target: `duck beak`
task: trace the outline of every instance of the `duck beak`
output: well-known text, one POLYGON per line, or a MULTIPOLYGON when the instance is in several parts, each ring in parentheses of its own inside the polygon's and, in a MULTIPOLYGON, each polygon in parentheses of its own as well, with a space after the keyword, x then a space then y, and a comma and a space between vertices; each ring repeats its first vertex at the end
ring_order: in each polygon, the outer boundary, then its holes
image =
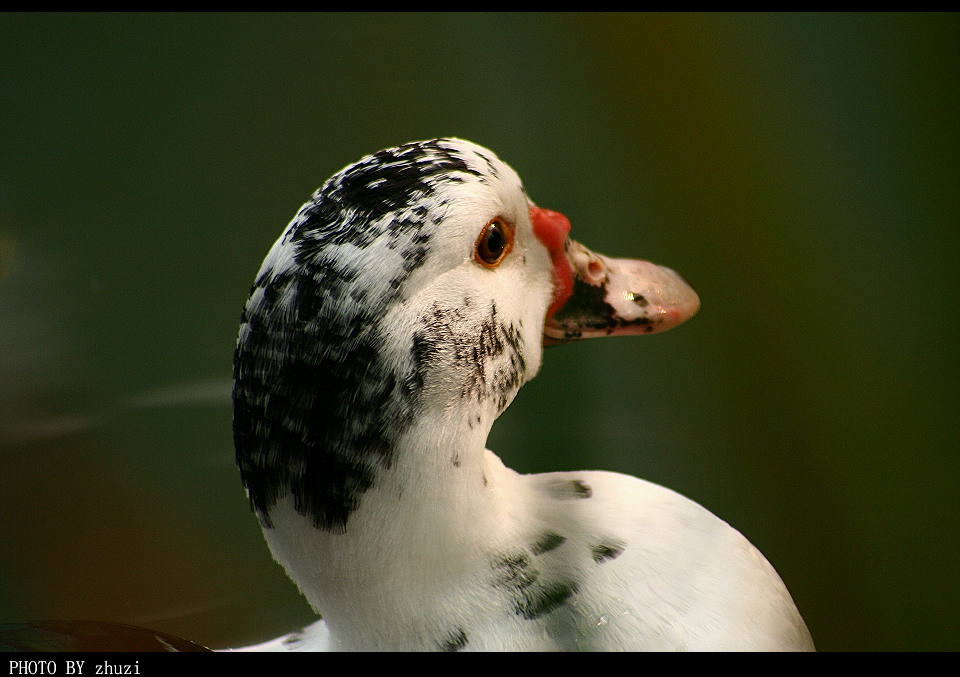
POLYGON ((570 226, 564 215, 533 206, 531 216, 535 234, 549 249, 554 267, 554 298, 547 312, 544 329, 544 345, 550 345, 599 336, 647 334, 671 329, 693 316, 699 309, 700 301, 695 291, 673 270, 644 261, 611 258, 595 253, 568 237, 570 226))

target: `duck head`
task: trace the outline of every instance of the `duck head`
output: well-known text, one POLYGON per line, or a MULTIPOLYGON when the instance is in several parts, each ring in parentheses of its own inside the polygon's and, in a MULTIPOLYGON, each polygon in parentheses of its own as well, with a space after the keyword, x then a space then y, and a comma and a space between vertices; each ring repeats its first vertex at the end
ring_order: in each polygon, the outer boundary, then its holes
POLYGON ((297 511, 310 517, 318 529, 342 531, 366 492, 393 463, 398 439, 426 410, 456 412, 457 423, 486 435, 496 416, 508 406, 520 387, 540 369, 542 346, 590 337, 665 331, 692 316, 700 306, 697 295, 674 271, 642 261, 614 259, 595 254, 569 237, 570 223, 562 214, 539 208, 529 199, 517 174, 488 149, 459 139, 443 138, 386 149, 364 158, 333 176, 306 202, 265 257, 243 312, 234 365, 234 433, 238 465, 253 507, 264 526, 271 526, 270 509, 280 497, 292 494, 297 511))
POLYGON ((569 238, 570 223, 562 214, 537 207, 528 197, 517 174, 489 150, 460 139, 443 138, 382 150, 349 166, 329 179, 304 205, 265 257, 244 309, 235 357, 234 426, 237 460, 252 506, 265 526, 271 526, 271 506, 284 495, 292 494, 297 511, 309 516, 318 529, 343 531, 366 491, 394 463, 397 441, 426 410, 456 412, 457 424, 486 435, 495 419, 541 366, 542 346, 596 336, 651 333, 668 329, 691 317, 700 306, 696 293, 672 270, 641 261, 606 258, 569 238))
POLYGON ((611 259, 594 253, 569 238, 570 224, 563 215, 537 207, 528 197, 517 174, 489 150, 460 139, 442 138, 386 149, 362 159, 331 177, 300 210, 267 254, 243 311, 235 357, 234 430, 237 463, 250 501, 274 555, 346 647, 422 646, 409 638, 433 636, 427 626, 444 617, 444 594, 457 589, 460 600, 485 597, 473 584, 491 576, 512 540, 530 529, 517 476, 484 448, 492 423, 540 368, 544 346, 595 336, 654 333, 675 326, 697 312, 698 297, 675 272, 645 262, 611 259), (374 627, 386 613, 390 625, 374 627))

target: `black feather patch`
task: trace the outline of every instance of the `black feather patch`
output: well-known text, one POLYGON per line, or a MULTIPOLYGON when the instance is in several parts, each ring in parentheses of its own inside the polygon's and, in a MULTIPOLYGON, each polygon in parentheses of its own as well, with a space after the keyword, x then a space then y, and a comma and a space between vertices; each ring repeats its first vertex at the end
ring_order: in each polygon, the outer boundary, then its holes
POLYGON ((533 544, 531 549, 534 555, 539 555, 554 550, 566 541, 566 537, 553 532, 547 532, 542 536, 533 544))
MULTIPOLYGON (((407 279, 427 260, 432 234, 443 225, 445 199, 437 195, 446 184, 490 180, 480 169, 490 162, 486 157, 467 162, 467 153, 450 140, 438 139, 382 151, 353 164, 326 182, 300 211, 265 262, 244 309, 234 361, 234 437, 237 463, 252 506, 266 527, 272 526, 268 511, 283 495, 292 494, 296 511, 311 518, 318 529, 343 532, 362 496, 392 464, 395 444, 418 411, 423 375, 423 349, 410 360, 386 359, 386 337, 378 323, 384 312, 403 292, 407 279), (368 251, 398 254, 400 263, 389 276, 371 275, 371 266, 383 265, 368 251)), ((499 325, 493 330, 500 341, 510 341, 499 325)))
POLYGON ((430 313, 422 317, 413 338, 413 352, 416 363, 421 366, 421 371, 442 361, 450 368, 451 373, 459 373, 461 381, 459 397, 481 403, 493 398, 498 412, 504 410, 523 383, 526 367, 520 330, 512 324, 499 320, 495 303, 490 306, 490 315, 478 324, 471 324, 460 307, 446 307, 435 303, 430 313))
POLYGON ((561 500, 580 499, 587 499, 592 497, 592 488, 582 480, 577 479, 571 480, 551 480, 546 485, 546 489, 553 498, 561 500))
POLYGON ((455 652, 460 651, 465 648, 468 642, 468 638, 463 628, 457 628, 455 631, 451 632, 449 636, 439 644, 441 650, 447 652, 455 652))
POLYGON ((601 543, 596 545, 591 548, 591 555, 595 562, 600 563, 615 559, 623 553, 625 546, 618 544, 605 544, 601 543))
POLYGON ((576 584, 565 580, 543 581, 539 570, 533 567, 528 557, 524 554, 497 557, 492 564, 497 574, 497 585, 506 590, 513 600, 515 613, 528 620, 535 620, 559 608, 578 590, 576 584))

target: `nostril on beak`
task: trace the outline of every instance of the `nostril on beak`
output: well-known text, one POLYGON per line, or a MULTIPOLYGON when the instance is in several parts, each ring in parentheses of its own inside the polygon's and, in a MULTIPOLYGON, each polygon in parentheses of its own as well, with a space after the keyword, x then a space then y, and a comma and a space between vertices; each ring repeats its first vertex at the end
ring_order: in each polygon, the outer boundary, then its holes
POLYGON ((599 259, 592 256, 585 269, 585 273, 586 281, 592 285, 596 286, 601 284, 605 280, 606 274, 605 266, 603 264, 599 259))

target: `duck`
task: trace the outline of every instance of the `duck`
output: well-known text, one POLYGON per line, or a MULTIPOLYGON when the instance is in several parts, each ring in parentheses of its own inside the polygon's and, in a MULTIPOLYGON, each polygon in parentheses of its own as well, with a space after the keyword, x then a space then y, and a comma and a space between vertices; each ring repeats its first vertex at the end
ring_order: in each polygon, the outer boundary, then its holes
POLYGON ((489 149, 459 138, 441 137, 380 150, 342 169, 317 189, 270 248, 253 283, 241 316, 234 360, 233 431, 239 475, 270 552, 319 616, 310 626, 242 650, 275 651, 722 651, 813 651, 813 640, 786 586, 768 560, 738 531, 692 500, 644 479, 602 470, 519 474, 485 446, 493 424, 541 367, 545 348, 596 337, 651 334, 674 328, 698 312, 700 298, 676 271, 650 262, 604 257, 570 238, 571 224, 563 214, 535 205, 516 172, 489 149))

